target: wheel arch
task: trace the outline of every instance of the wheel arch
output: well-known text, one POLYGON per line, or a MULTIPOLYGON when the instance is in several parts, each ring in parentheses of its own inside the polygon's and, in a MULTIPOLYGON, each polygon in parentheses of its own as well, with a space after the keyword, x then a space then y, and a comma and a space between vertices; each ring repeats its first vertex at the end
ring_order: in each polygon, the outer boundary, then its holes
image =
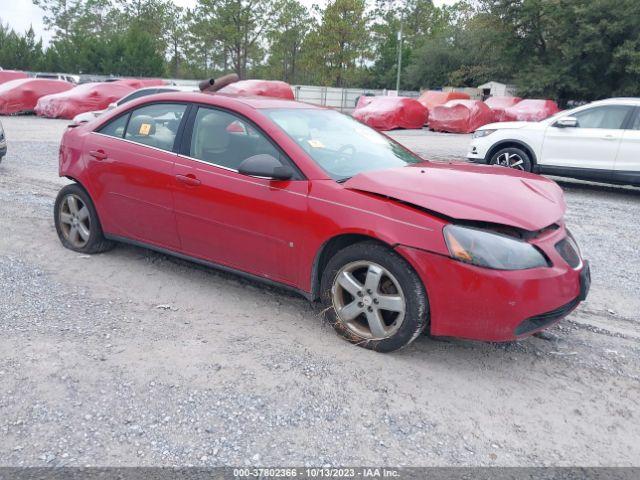
POLYGON ((507 140, 500 141, 495 144, 489 149, 485 159, 486 164, 489 164, 494 154, 499 150, 504 148, 513 147, 523 149, 529 156, 531 160, 532 164, 532 169, 536 172, 538 163, 537 158, 533 149, 526 143, 522 141, 518 140, 509 139, 507 140))
POLYGON ((77 177, 69 174, 65 174, 64 177, 73 182, 82 188, 85 192, 91 201, 98 217, 98 220, 102 227, 102 212, 99 208, 90 190, 86 184, 77 177))
POLYGON ((320 284, 323 272, 330 259, 339 251, 353 244, 370 241, 378 243, 392 250, 394 245, 375 237, 365 233, 351 232, 338 234, 326 240, 317 251, 313 262, 311 274, 311 300, 314 301, 320 299, 320 284))
MULTIPOLYGON (((64 177, 73 182, 79 185, 89 196, 92 200, 93 201, 89 192, 89 189, 77 178, 73 176, 66 174, 68 175, 64 175, 64 177)), ((94 205, 95 207, 95 203, 94 201, 94 205)))

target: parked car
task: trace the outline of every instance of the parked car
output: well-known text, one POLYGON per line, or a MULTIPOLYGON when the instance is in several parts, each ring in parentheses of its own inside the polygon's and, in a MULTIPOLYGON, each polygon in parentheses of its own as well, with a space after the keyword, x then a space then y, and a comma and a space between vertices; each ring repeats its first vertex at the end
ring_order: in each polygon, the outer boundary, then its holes
POLYGON ((75 84, 79 84, 80 78, 78 75, 74 75, 58 73, 48 73, 40 72, 34 74, 34 78, 50 79, 55 80, 60 80, 68 82, 75 84))
POLYGON ((53 95, 49 95, 41 98, 38 102, 35 109, 35 113, 39 116, 50 118, 55 118, 72 119, 79 114, 91 111, 106 109, 112 103, 132 92, 134 88, 126 84, 115 82, 110 83, 104 82, 97 83, 85 83, 74 88, 72 90, 53 95))
POLYGON ((291 289, 311 300, 321 300, 333 327, 350 342, 376 351, 392 351, 407 345, 427 329, 431 334, 491 341, 509 341, 527 336, 559 321, 585 299, 590 285, 589 267, 564 222, 565 205, 562 190, 553 181, 528 173, 495 167, 427 162, 391 139, 333 110, 281 99, 175 92, 140 98, 120 106, 95 121, 67 129, 60 147, 59 174, 74 181, 59 192, 55 204, 55 225, 63 246, 85 254, 107 251, 116 241, 139 245, 291 289))
POLYGON ((73 119, 73 123, 82 123, 90 121, 111 110, 130 101, 146 96, 158 93, 163 93, 180 91, 191 92, 197 91, 197 87, 164 86, 166 87, 147 87, 136 90, 125 96, 116 102, 110 104, 107 109, 82 113, 77 115, 73 119))
POLYGON ((7 146, 5 133, 3 127, 1 120, 0 122, 0 162, 2 162, 2 160, 6 154, 7 152, 7 146))
POLYGON ((467 158, 473 162, 498 165, 527 171, 611 183, 640 185, 640 98, 615 98, 595 102, 570 110, 561 112, 541 122, 507 122, 488 124, 474 132, 467 158))
POLYGON ((20 79, 29 78, 29 75, 25 72, 21 71, 9 70, 4 70, 0 69, 0 84, 2 84, 16 79, 20 79))
POLYGON ((33 112, 38 102, 42 97, 58 93, 64 92, 73 88, 73 84, 64 81, 45 79, 23 78, 9 81, 0 85, 0 115, 10 115, 28 113, 33 112))

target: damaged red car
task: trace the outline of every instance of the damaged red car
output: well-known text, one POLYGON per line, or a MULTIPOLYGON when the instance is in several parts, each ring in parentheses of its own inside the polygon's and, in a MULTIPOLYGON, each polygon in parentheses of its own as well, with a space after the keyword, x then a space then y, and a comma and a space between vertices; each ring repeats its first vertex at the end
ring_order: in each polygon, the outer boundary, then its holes
POLYGON ((524 337, 556 323, 586 298, 590 283, 589 267, 564 222, 565 205, 561 189, 553 182, 540 176, 498 167, 428 162, 389 138, 339 112, 287 100, 202 93, 171 92, 132 101, 91 122, 67 129, 60 146, 59 173, 73 182, 61 190, 55 202, 55 223, 62 245, 82 253, 103 252, 118 242, 135 244, 295 290, 311 300, 320 300, 339 334, 361 347, 387 352, 406 346, 424 331, 436 336, 451 336, 488 341, 510 341, 524 337))

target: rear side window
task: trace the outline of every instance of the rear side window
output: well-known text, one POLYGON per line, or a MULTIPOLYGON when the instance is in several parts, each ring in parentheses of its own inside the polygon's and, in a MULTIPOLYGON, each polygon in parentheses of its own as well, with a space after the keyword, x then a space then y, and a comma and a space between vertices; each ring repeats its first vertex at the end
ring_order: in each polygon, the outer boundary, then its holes
POLYGON ((182 104, 175 104, 163 103, 148 105, 137 109, 132 112, 126 130, 124 138, 134 142, 168 151, 172 151, 179 126, 186 109, 186 105, 182 104))
POLYGON ((126 125, 129 118, 130 114, 126 114, 119 117, 106 124, 97 131, 102 134, 110 136, 119 138, 123 138, 126 125))
POLYGON ((591 108, 572 115, 578 120, 578 128, 584 128, 613 129, 622 129, 625 120, 632 108, 631 106, 614 105, 604 106, 591 108))

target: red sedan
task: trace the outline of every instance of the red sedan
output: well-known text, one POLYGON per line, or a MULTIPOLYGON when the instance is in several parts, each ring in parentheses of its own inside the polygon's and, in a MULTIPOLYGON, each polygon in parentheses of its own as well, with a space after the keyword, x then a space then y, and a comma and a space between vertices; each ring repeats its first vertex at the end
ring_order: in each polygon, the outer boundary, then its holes
POLYGON ((407 345, 426 329, 433 335, 493 341, 512 341, 550 326, 573 310, 586 296, 590 283, 589 268, 563 221, 565 207, 562 192, 554 182, 538 176, 500 167, 428 163, 387 137, 338 112, 288 100, 236 97, 218 94, 173 92, 134 100, 93 121, 67 130, 60 148, 60 174, 75 182, 61 189, 55 204, 55 224, 63 245, 81 253, 98 253, 118 242, 132 243, 293 289, 309 299, 322 301, 336 330, 354 344, 380 351, 392 351, 407 345))

